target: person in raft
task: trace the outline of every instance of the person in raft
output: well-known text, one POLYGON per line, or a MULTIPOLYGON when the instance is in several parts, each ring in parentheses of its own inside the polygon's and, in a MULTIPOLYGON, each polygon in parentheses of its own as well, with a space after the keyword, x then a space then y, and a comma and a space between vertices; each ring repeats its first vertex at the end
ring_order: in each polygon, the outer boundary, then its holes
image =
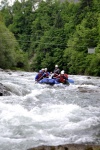
POLYGON ((42 78, 43 80, 45 70, 43 69, 41 69, 38 73, 35 78, 35 82, 36 80, 37 82, 41 80, 42 78))
POLYGON ((35 82, 36 80, 37 82, 44 78, 48 78, 50 73, 47 71, 47 68, 44 69, 43 67, 36 76, 35 78, 35 82))
POLYGON ((66 74, 65 73, 63 69, 60 74, 56 77, 57 81, 64 84, 69 84, 68 81, 68 75, 66 74))
POLYGON ((58 65, 55 65, 55 68, 53 73, 52 78, 56 78, 60 73, 60 69, 59 69, 58 65))
POLYGON ((45 78, 49 78, 50 74, 51 73, 49 73, 47 68, 43 69, 45 70, 44 75, 45 78))

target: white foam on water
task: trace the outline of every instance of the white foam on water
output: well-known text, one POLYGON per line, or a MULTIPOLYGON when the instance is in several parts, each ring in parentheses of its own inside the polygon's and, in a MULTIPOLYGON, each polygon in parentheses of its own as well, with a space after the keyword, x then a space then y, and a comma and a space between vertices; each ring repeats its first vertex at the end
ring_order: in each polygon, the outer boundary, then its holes
POLYGON ((80 87, 96 91, 97 87, 96 85, 88 84, 80 84, 86 81, 100 82, 94 78, 92 79, 88 79, 84 76, 73 76, 69 75, 69 79, 70 78, 74 79, 75 83, 68 86, 61 86, 61 87, 38 84, 35 84, 34 78, 37 73, 17 72, 13 72, 11 76, 6 73, 2 73, 1 82, 12 91, 12 93, 16 94, 9 96, 0 97, 0 134, 1 132, 0 139, 0 147, 2 144, 2 149, 6 148, 9 144, 11 148, 14 146, 14 150, 23 150, 32 145, 36 146, 41 145, 54 145, 72 143, 79 143, 96 142, 97 137, 99 142, 99 137, 94 135, 95 132, 100 132, 99 128, 97 128, 100 124, 100 111, 99 100, 100 102, 99 96, 93 95, 93 93, 80 93, 77 87, 80 87), (96 98, 92 99, 91 95, 92 95, 96 98), (97 103, 97 105, 94 104, 97 103), (8 141, 8 145, 7 144, 8 141))
POLYGON ((9 120, 13 118, 15 118, 15 116, 19 116, 20 118, 21 114, 23 116, 27 116, 28 115, 28 111, 21 106, 22 105, 16 104, 17 105, 8 104, 0 103, 0 109, 1 113, 0 116, 2 120, 4 119, 5 120, 9 120))
POLYGON ((89 136, 84 137, 80 138, 75 141, 76 144, 83 143, 89 143, 87 141, 91 142, 92 143, 93 142, 93 138, 89 136))

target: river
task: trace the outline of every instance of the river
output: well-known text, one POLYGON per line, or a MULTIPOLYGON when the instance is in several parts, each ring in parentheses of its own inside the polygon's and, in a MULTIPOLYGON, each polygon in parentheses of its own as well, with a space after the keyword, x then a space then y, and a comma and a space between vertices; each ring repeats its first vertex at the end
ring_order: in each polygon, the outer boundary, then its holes
POLYGON ((57 85, 53 86, 35 83, 34 79, 36 74, 35 72, 9 71, 11 72, 0 71, 0 82, 11 92, 11 96, 1 96, 0 99, 0 150, 5 150, 3 149, 12 150, 26 150, 29 148, 38 146, 43 145, 54 145, 74 143, 77 144, 93 144, 100 145, 100 77, 92 77, 77 75, 69 75, 69 78, 73 79, 75 83, 68 86, 62 85, 57 85))

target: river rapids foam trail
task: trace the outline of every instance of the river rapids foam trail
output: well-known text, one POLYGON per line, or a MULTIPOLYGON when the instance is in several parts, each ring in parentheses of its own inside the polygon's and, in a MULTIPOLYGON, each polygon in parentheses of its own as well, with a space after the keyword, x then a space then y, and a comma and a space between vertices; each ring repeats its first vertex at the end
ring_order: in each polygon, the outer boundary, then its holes
POLYGON ((79 144, 100 144, 100 78, 98 77, 76 76, 74 75, 69 75, 69 78, 71 78, 76 82, 68 86, 62 85, 57 85, 53 86, 47 85, 37 84, 34 80, 36 73, 30 72, 13 72, 7 73, 9 72, 0 71, 0 83, 2 83, 11 94, 10 96, 1 96, 0 99, 0 150, 5 150, 3 149, 12 150, 25 150, 32 147, 43 145, 54 145, 74 143, 79 144))

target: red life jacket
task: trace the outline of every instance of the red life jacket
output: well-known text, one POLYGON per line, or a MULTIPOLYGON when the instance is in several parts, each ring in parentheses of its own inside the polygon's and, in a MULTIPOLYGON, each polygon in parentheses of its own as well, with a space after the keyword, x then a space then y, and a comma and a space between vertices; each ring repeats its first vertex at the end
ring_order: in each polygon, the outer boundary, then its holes
POLYGON ((64 75, 68 80, 68 74, 64 74, 64 75))
POLYGON ((38 73, 37 78, 36 76, 36 81, 38 81, 42 79, 43 79, 43 74, 42 73, 38 73))
POLYGON ((54 73, 53 77, 56 78, 58 75, 59 74, 54 73))
POLYGON ((67 74, 61 75, 61 74, 57 76, 59 82, 62 83, 66 83, 67 78, 68 80, 68 75, 67 74))

